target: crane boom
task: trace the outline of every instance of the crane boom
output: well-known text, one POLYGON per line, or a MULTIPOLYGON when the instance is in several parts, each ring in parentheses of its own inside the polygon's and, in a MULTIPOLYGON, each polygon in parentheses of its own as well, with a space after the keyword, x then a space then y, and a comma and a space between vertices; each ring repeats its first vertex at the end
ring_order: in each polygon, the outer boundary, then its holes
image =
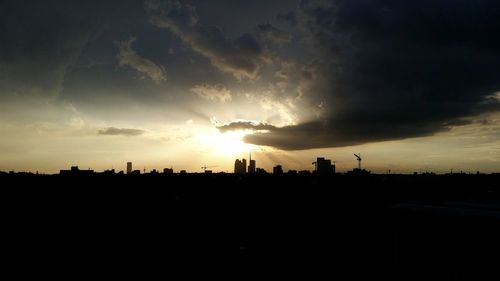
POLYGON ((362 159, 359 152, 359 154, 355 154, 354 152, 354 156, 357 158, 358 164, 358 168, 361 172, 361 163, 362 159))

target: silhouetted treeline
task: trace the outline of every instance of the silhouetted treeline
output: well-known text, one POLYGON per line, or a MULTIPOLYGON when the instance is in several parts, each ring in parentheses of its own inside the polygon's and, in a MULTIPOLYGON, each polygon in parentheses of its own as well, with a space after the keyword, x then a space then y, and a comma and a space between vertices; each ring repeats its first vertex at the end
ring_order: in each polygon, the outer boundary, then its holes
POLYGON ((500 231, 496 229, 500 222, 500 188, 498 175, 428 175, 406 176, 401 175, 329 176, 301 175, 164 174, 129 175, 97 174, 82 176, 52 176, 21 174, 1 174, 0 178, 2 204, 4 212, 4 252, 8 261, 6 266, 20 279, 48 277, 52 279, 129 279, 144 280, 191 279, 195 277, 240 279, 281 278, 335 279, 434 280, 499 280, 500 231))

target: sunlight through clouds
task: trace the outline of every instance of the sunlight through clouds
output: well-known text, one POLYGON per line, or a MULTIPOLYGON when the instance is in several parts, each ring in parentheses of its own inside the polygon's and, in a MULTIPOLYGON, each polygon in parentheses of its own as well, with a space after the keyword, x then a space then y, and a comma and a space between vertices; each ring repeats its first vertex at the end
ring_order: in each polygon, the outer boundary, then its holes
POLYGON ((243 153, 247 153, 254 149, 257 146, 243 142, 243 137, 251 133, 249 130, 243 130, 233 131, 222 133, 215 129, 211 129, 205 130, 196 135, 195 139, 199 145, 205 149, 206 151, 215 156, 235 156, 239 155, 243 153))

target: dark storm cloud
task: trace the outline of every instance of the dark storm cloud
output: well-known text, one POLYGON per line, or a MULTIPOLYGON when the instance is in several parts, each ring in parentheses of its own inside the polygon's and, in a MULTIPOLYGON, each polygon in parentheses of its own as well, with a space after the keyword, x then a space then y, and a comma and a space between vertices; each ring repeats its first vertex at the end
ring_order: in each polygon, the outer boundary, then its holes
POLYGON ((218 128, 221 132, 225 132, 235 130, 243 130, 264 131, 274 130, 278 129, 274 126, 269 124, 261 123, 259 123, 255 124, 255 123, 248 121, 237 121, 226 125, 220 126, 218 128))
POLYGON ((376 0, 358 1, 310 1, 304 0, 294 15, 297 24, 313 47, 318 50, 319 58, 312 64, 314 72, 310 79, 313 87, 309 89, 308 98, 323 104, 327 112, 323 119, 293 126, 272 129, 267 133, 257 133, 246 137, 246 141, 261 145, 269 145, 284 149, 300 149, 341 146, 430 135, 447 129, 454 124, 462 124, 462 119, 483 113, 499 110, 499 100, 490 98, 492 94, 500 90, 500 7, 499 1, 434 0, 412 1, 376 0))
POLYGON ((145 131, 137 129, 120 128, 110 127, 109 128, 103 129, 98 131, 98 134, 101 135, 115 135, 132 136, 136 136, 144 134, 145 131))
POLYGON ((199 23, 198 16, 195 7, 188 4, 184 4, 176 0, 168 0, 164 1, 156 0, 146 0, 145 4, 146 10, 150 18, 151 23, 158 27, 167 29, 171 32, 180 37, 182 41, 188 45, 196 52, 209 59, 212 65, 222 71, 230 73, 239 79, 246 78, 253 79, 257 77, 259 70, 262 66, 265 60, 264 52, 253 35, 249 34, 245 34, 237 38, 233 41, 228 39, 222 31, 218 27, 212 26, 205 26, 199 23))
POLYGON ((0 77, 0 95, 20 95, 57 96, 62 89, 67 70, 78 58, 86 44, 102 23, 105 15, 113 5, 111 0, 103 4, 97 1, 0 1, 0 8, 0 77))
POLYGON ((276 44, 282 44, 290 42, 291 38, 290 34, 284 31, 279 29, 272 25, 268 23, 266 24, 261 24, 257 26, 256 31, 257 36, 262 39, 265 40, 269 41, 276 44))
POLYGON ((297 24, 297 15, 295 12, 291 11, 290 12, 284 13, 277 15, 277 19, 287 22, 291 25, 294 26, 297 24))
POLYGON ((29 5, 20 1, 3 1, 0 5, 0 46, 0 90, 1 94, 18 94, 55 95, 60 91, 66 67, 78 54, 87 37, 85 30, 81 30, 77 24, 70 21, 63 12, 64 9, 54 3, 48 3, 36 2, 29 5), (54 14, 50 13, 50 9, 54 9, 54 14))

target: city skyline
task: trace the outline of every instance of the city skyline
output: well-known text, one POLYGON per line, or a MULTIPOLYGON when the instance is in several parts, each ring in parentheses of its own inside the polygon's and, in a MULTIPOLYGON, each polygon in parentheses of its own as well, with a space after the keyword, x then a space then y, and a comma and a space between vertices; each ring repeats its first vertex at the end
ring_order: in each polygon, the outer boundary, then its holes
POLYGON ((78 165, 72 165, 69 167, 65 167, 55 172, 32 171, 22 170, 17 171, 13 170, 0 170, 0 173, 26 173, 46 175, 66 174, 67 175, 76 174, 83 171, 87 176, 88 173, 119 174, 133 175, 142 174, 156 174, 161 173, 165 174, 184 173, 195 174, 199 173, 210 174, 216 173, 237 174, 246 174, 250 175, 255 174, 292 174, 303 173, 324 175, 345 174, 351 174, 360 175, 364 174, 383 175, 408 175, 431 174, 437 175, 454 174, 500 174, 499 172, 490 172, 454 169, 452 168, 447 171, 438 171, 426 169, 422 169, 410 171, 396 171, 389 169, 382 172, 378 172, 368 169, 362 168, 359 159, 357 162, 359 166, 355 167, 338 170, 336 160, 328 159, 324 157, 317 157, 315 161, 311 163, 314 167, 299 170, 287 167, 277 163, 273 166, 269 168, 264 168, 257 165, 255 158, 247 162, 245 158, 235 160, 232 170, 217 169, 218 165, 206 166, 202 166, 197 170, 175 169, 173 165, 166 167, 156 167, 136 166, 130 161, 126 162, 124 169, 121 169, 121 165, 115 166, 101 170, 96 170, 91 167, 81 167, 78 165))
POLYGON ((454 171, 500 173, 500 43, 496 33, 500 28, 500 5, 494 1, 481 1, 473 6, 462 0, 452 5, 444 0, 427 0, 409 3, 378 0, 367 1, 281 0, 272 1, 186 0, 47 1, 5 1, 0 4, 0 146, 0 171, 21 171, 55 173, 72 166, 99 171, 114 169, 126 171, 126 162, 134 162, 134 168, 161 171, 165 168, 198 172, 211 165, 213 171, 233 171, 235 159, 248 158, 250 152, 257 166, 271 172, 278 163, 284 170, 313 170, 311 163, 319 156, 335 161, 337 172, 347 172, 359 166, 354 153, 363 155, 363 168, 376 173, 450 172, 454 171))

